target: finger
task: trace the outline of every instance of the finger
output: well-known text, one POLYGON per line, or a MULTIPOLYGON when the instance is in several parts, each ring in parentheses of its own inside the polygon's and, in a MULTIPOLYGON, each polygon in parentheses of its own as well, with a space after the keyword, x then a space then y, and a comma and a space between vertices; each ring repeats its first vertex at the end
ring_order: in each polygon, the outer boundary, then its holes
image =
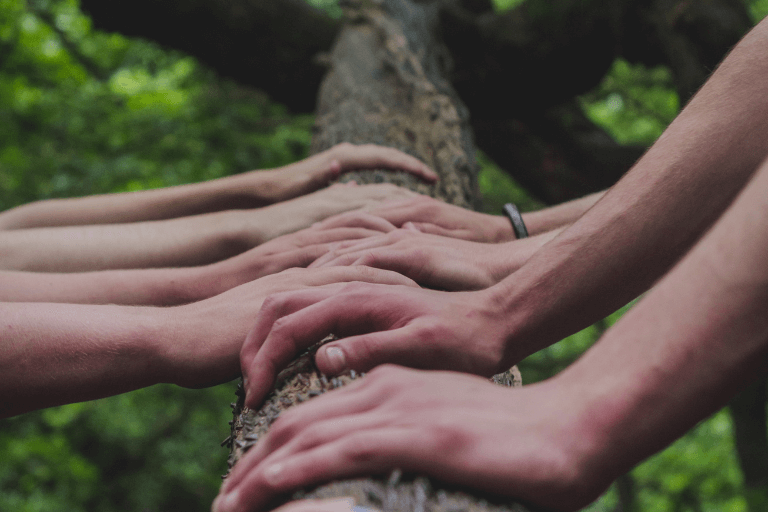
POLYGON ((431 274, 420 260, 409 253, 384 247, 358 251, 354 253, 341 255, 326 261, 321 268, 340 267, 355 267, 359 266, 391 271, 409 278, 421 285, 431 285, 431 274))
POLYGON ((303 237, 300 243, 304 245, 312 245, 322 243, 345 241, 356 241, 370 237, 383 235, 381 231, 362 226, 357 227, 336 227, 322 230, 308 229, 302 233, 303 237))
MULTIPOLYGON (((349 255, 354 255, 353 261, 366 252, 371 250, 389 246, 401 240, 401 236, 394 238, 390 236, 378 236, 365 239, 354 240, 335 245, 327 254, 317 260, 313 265, 316 267, 320 266, 347 265, 351 263, 330 263, 337 258, 349 255)), ((344 261, 351 261, 347 256, 344 261)))
POLYGON ((367 371, 381 364, 398 364, 414 368, 429 368, 433 366, 445 367, 446 361, 445 356, 438 353, 439 349, 419 338, 417 330, 409 325, 397 329, 354 335, 325 345, 319 349, 315 357, 316 365, 320 371, 329 375, 334 375, 352 369, 359 371, 367 371))
POLYGON ((359 393, 361 380, 305 403, 284 413, 272 426, 267 434, 250 450, 244 456, 232 470, 223 484, 220 492, 225 493, 238 486, 251 470, 265 459, 272 456, 283 457, 336 439, 340 436, 366 426, 374 426, 375 422, 370 419, 377 416, 366 414, 388 398, 380 393, 359 393))
POLYGON ((438 175, 425 164, 416 158, 393 148, 379 146, 372 144, 365 144, 347 148, 346 154, 339 159, 341 163, 341 172, 359 169, 381 168, 398 169, 411 173, 427 181, 433 182, 438 179, 438 175))
MULTIPOLYGON (((330 295, 314 292, 301 294, 297 292, 295 296, 283 298, 266 312, 262 320, 260 311, 254 337, 247 337, 248 353, 241 352, 242 373, 247 376, 246 405, 252 407, 258 404, 269 391, 277 374, 300 352, 320 341, 331 333, 339 335, 350 330, 357 331, 366 324, 365 320, 359 320, 360 315, 350 311, 360 299, 356 293, 350 300, 350 294, 338 295, 338 287, 330 295), (255 347, 256 351, 255 356, 251 356, 255 347)), ((370 314, 363 305, 364 316, 370 314)))
MULTIPOLYGON (((271 334, 277 320, 288 316, 310 305, 318 303, 332 296, 339 291, 341 284, 331 287, 320 287, 281 293, 268 296, 263 303, 252 328, 246 336, 240 353, 241 369, 244 379, 244 387, 246 394, 245 405, 252 408, 257 407, 268 393, 278 372, 282 369, 282 365, 278 366, 275 362, 292 357, 284 353, 295 355, 299 352, 295 343, 290 347, 282 347, 283 355, 276 355, 271 353, 265 356, 263 348, 269 335, 271 334)), ((279 349, 272 345, 271 350, 275 351, 279 349)))
POLYGON ((231 491, 221 497, 220 503, 225 503, 232 508, 219 508, 216 512, 230 512, 236 510, 256 510, 278 494, 300 487, 318 484, 328 480, 343 479, 361 475, 385 474, 395 467, 411 472, 418 472, 428 468, 432 474, 446 473, 456 478, 449 469, 449 464, 444 463, 445 453, 451 453, 450 449, 435 442, 434 437, 427 434, 428 430, 409 426, 376 428, 355 432, 338 440, 278 461, 266 460, 252 471, 231 491), (242 508, 247 502, 248 508, 242 508))
POLYGON ((338 283, 356 282, 387 285, 400 285, 419 288, 419 286, 411 279, 399 273, 365 266, 357 266, 353 267, 331 267, 319 269, 304 270, 305 275, 303 283, 308 286, 317 286, 332 285, 338 283))
POLYGON ((406 229, 422 233, 444 236, 445 237, 455 238, 467 240, 472 240, 473 238, 472 234, 469 230, 461 229, 449 229, 431 223, 415 222, 410 222, 410 221, 403 224, 402 229, 406 229))
POLYGON ((332 244, 329 243, 325 244, 319 244, 306 246, 281 254, 278 262, 273 266, 266 266, 257 274, 255 274, 255 278, 258 278, 292 268, 301 268, 306 267, 328 252, 332 244))
POLYGON ((385 233, 398 229, 393 224, 382 218, 359 210, 339 214, 314 224, 311 228, 319 230, 327 230, 335 228, 363 228, 380 232, 385 233))
POLYGON ((327 253, 309 265, 313 268, 329 267, 346 266, 353 266, 359 257, 356 253, 340 255, 337 255, 334 250, 327 253))
MULTIPOLYGON (((269 391, 277 374, 300 352, 318 342, 331 333, 341 336, 346 336, 390 328, 393 317, 380 307, 381 301, 372 300, 372 297, 398 296, 403 288, 365 283, 348 283, 341 288, 337 284, 310 290, 279 294, 268 297, 259 313, 254 327, 248 335, 241 351, 241 368, 246 381, 246 406, 255 407, 269 391)), ((386 272, 365 267, 332 267, 324 270, 340 269, 358 271, 363 269, 386 272)))

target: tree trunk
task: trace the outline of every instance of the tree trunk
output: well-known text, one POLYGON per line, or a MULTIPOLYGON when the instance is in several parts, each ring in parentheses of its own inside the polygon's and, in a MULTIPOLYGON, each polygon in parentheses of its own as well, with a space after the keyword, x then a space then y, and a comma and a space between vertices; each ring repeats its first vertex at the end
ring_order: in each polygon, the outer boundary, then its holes
MULTIPOLYGON (((440 180, 435 186, 428 186, 403 173, 394 173, 381 170, 364 171, 344 176, 361 183, 392 182, 467 207, 477 203, 477 166, 475 162, 473 139, 466 110, 444 77, 440 59, 442 47, 435 38, 438 9, 438 2, 413 2, 409 0, 386 0, 379 7, 370 2, 346 3, 348 23, 340 33, 330 56, 329 70, 321 86, 312 152, 319 152, 339 142, 374 143, 392 146, 419 157, 439 172, 440 180)), ((389 511, 524 511, 523 507, 504 499, 441 486, 417 475, 403 476, 395 470, 388 479, 366 478, 331 483, 285 498, 352 496, 359 504, 389 511)), ((312 352, 302 356, 278 378, 276 389, 259 411, 243 408, 241 387, 232 428, 230 467, 264 434, 282 410, 358 378, 354 373, 330 380, 316 372, 312 352)), ((515 368, 493 379, 501 385, 521 385, 519 374, 515 368)))

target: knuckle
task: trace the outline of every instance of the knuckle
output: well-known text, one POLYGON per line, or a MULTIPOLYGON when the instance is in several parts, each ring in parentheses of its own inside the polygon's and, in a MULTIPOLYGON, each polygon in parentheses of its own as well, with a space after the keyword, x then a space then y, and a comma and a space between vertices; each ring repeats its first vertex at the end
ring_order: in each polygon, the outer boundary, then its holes
POLYGON ((261 312, 268 314, 278 311, 282 308, 284 301, 282 294, 271 294, 266 297, 262 303, 261 312))

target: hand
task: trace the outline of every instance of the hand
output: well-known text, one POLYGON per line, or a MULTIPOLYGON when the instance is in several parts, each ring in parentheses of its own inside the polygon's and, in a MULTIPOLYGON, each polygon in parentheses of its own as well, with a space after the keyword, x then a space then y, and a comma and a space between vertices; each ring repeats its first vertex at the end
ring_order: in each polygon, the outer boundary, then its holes
POLYGON ((478 290, 494 285, 522 265, 527 258, 521 258, 516 268, 511 268, 507 263, 509 256, 505 252, 515 253, 507 244, 492 244, 473 242, 441 236, 425 234, 406 229, 398 229, 382 235, 355 240, 350 240, 328 245, 331 250, 311 264, 310 268, 346 265, 362 265, 395 271, 411 278, 421 285, 444 290, 478 290))
POLYGON ((309 228, 276 238, 232 258, 203 267, 200 272, 202 277, 195 277, 200 282, 211 282, 205 291, 206 298, 250 281, 291 268, 305 267, 327 252, 335 243, 360 239, 383 234, 379 225, 372 224, 373 229, 362 227, 319 229, 309 228))
POLYGON ((268 435, 240 460, 222 486, 221 493, 213 505, 213 512, 241 512, 261 510, 270 499, 285 492, 331 480, 386 473, 396 467, 410 473, 425 474, 443 481, 522 500, 535 505, 556 510, 576 510, 594 500, 611 481, 594 463, 599 460, 600 441, 587 434, 588 416, 572 387, 553 380, 519 389, 502 388, 478 377, 454 373, 415 371, 393 366, 384 366, 374 370, 365 378, 285 412, 273 425, 268 435))
MULTIPOLYGON (((353 182, 342 184, 336 184, 313 193, 256 210, 241 210, 228 213, 238 219, 236 222, 244 224, 242 229, 247 235, 244 241, 252 247, 272 238, 303 229, 330 217, 347 211, 375 207, 384 202, 414 198, 420 195, 405 188, 389 184, 358 185, 353 182)), ((333 227, 359 227, 363 224, 370 225, 370 220, 362 220, 357 219, 344 225, 333 226, 321 224, 316 229, 329 229, 333 227)))
POLYGON ((435 182, 438 178, 437 174, 421 161, 396 149, 372 144, 356 145, 349 143, 341 143, 327 150, 295 163, 277 169, 266 171, 254 171, 262 174, 270 173, 276 185, 274 202, 280 201, 303 195, 326 186, 332 181, 338 178, 340 174, 354 170, 383 168, 407 172, 429 182, 435 182))
POLYGON ((363 267, 337 267, 325 269, 291 269, 244 284, 212 298, 183 306, 166 309, 162 322, 170 333, 164 344, 161 367, 169 370, 167 381, 186 387, 198 388, 230 380, 239 374, 239 354, 243 342, 265 298, 271 294, 307 288, 314 290, 319 286, 334 283, 357 281, 395 285, 402 287, 418 287, 413 281, 396 273, 363 267))
MULTIPOLYGON (((505 217, 485 214, 462 208, 427 196, 419 195, 411 198, 365 207, 368 214, 383 218, 397 227, 407 227, 421 232, 478 242, 496 243, 515 239, 510 223, 505 217)), ((350 212, 325 220, 322 224, 326 227, 338 227, 353 224, 361 212, 350 212)))
MULTIPOLYGON (((242 373, 245 379, 246 405, 256 407, 270 390, 276 376, 297 354, 332 333, 343 338, 321 348, 316 355, 317 367, 326 374, 335 374, 348 369, 366 371, 379 364, 391 362, 414 367, 458 370, 489 376, 511 366, 515 357, 507 345, 507 319, 490 290, 471 292, 441 292, 404 286, 392 286, 363 283, 342 283, 270 296, 264 303, 240 353, 242 373)), ((364 267, 329 267, 334 268, 368 268, 364 267)))

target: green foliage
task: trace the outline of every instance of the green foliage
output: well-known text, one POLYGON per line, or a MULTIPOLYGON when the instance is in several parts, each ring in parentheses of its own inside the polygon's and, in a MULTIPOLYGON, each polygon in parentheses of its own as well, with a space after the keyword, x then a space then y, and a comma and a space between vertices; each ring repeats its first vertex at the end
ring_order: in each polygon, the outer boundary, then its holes
POLYGON ((768 0, 748 0, 751 15, 753 19, 756 23, 760 21, 768 15, 768 0))
POLYGON ((499 11, 507 10, 512 9, 522 4, 526 0, 493 0, 494 8, 499 11))
POLYGON ((334 17, 339 17, 342 15, 342 11, 338 4, 339 4, 339 0, 306 0, 309 4, 315 7, 323 10, 331 16, 334 17))
POLYGON ((522 212, 536 210, 541 208, 545 205, 534 198, 529 194, 508 174, 501 169, 489 158, 483 152, 478 150, 477 157, 481 170, 478 180, 483 202, 483 211, 490 214, 501 214, 503 205, 509 202, 515 203, 522 212))
POLYGON ((655 141, 680 110, 679 98, 673 86, 670 71, 664 67, 649 69, 641 65, 632 65, 622 59, 617 59, 609 72, 598 87, 580 99, 585 112, 592 121, 606 129, 621 144, 634 144, 649 145, 655 141))
POLYGON ((27 512, 37 511, 54 512, 147 510, 207 510, 221 483, 220 475, 225 471, 226 452, 217 445, 228 435, 231 412, 226 405, 233 397, 234 384, 228 384, 200 391, 186 390, 169 385, 161 385, 106 399, 43 410, 0 421, 0 455, 4 463, 0 466, 0 510, 27 512))

